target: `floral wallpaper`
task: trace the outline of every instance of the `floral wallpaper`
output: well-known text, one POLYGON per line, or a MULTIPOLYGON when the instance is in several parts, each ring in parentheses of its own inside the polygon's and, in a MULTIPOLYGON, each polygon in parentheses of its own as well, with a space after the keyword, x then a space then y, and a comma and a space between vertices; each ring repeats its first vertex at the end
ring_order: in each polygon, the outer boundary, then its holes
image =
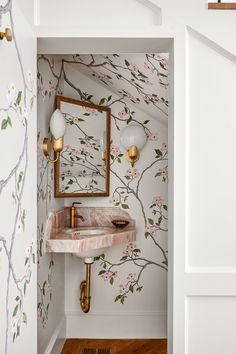
MULTIPOLYGON (((38 56, 38 90, 44 102, 51 100, 50 96, 58 90, 63 90, 64 95, 96 104, 101 104, 111 108, 111 180, 111 189, 110 198, 102 199, 100 205, 112 205, 127 210, 138 223, 137 241, 124 246, 121 254, 110 252, 97 258, 98 278, 105 285, 115 287, 115 295, 112 300, 116 304, 125 305, 129 297, 135 297, 140 293, 145 293, 143 279, 147 278, 150 270, 154 268, 166 273, 168 266, 167 240, 168 224, 167 190, 168 174, 167 132, 159 122, 158 118, 142 113, 139 107, 151 104, 159 115, 160 107, 166 117, 168 104, 167 99, 162 96, 155 97, 156 93, 161 85, 163 92, 167 92, 168 82, 168 56, 164 54, 136 54, 137 61, 142 63, 142 70, 130 65, 131 61, 128 55, 113 54, 108 56, 102 56, 109 63, 101 65, 101 55, 89 56, 81 55, 58 57, 60 56, 51 57, 43 55, 38 56), (119 139, 120 130, 130 124, 138 124, 143 128, 149 140, 142 152, 140 161, 132 169, 125 158, 125 153, 120 146, 119 139), (107 88, 103 90, 96 90, 91 84, 86 84, 86 77, 91 77, 86 73, 93 69, 92 80, 96 74, 98 66, 101 70, 107 67, 113 67, 120 83, 119 96, 110 91, 113 84, 111 75, 105 78, 100 75, 100 79, 107 88), (146 85, 143 81, 148 80, 141 77, 144 69, 155 77, 151 78, 153 93, 149 92, 149 102, 145 103, 145 98, 140 98, 146 85), (135 88, 136 96, 131 97, 128 92, 122 85, 124 80, 132 93, 135 88), (50 72, 49 78, 44 73, 42 66, 47 65, 50 72), (130 78, 131 83, 124 78, 127 73, 133 77, 134 81, 130 78), (59 61, 59 66, 55 68, 54 62, 55 58, 59 61), (161 71, 163 79, 163 84, 157 74, 161 71), (118 60, 126 65, 121 67, 117 62, 118 60), (150 68, 146 68, 149 62, 150 68)), ((79 200, 86 204, 86 200, 79 200)), ((149 287, 146 291, 151 291, 149 287)))
POLYGON ((34 155, 34 142, 36 130, 36 124, 35 103, 36 99, 35 60, 35 39, 27 33, 28 43, 24 44, 24 34, 18 40, 18 32, 26 33, 27 25, 19 14, 19 10, 15 7, 15 2, 8 0, 0 8, 0 29, 3 30, 2 24, 11 28, 13 37, 12 42, 0 41, 1 63, 9 63, 6 65, 2 65, 0 69, 1 84, 0 111, 0 142, 2 154, 0 176, 0 213, 1 217, 0 232, 0 271, 1 293, 0 298, 1 302, 0 317, 1 328, 0 343, 0 352, 7 354, 21 351, 20 336, 26 339, 29 335, 28 348, 30 352, 34 352, 36 348, 35 312, 36 296, 33 291, 36 277, 36 235, 35 231, 36 225, 36 197, 33 193, 29 195, 29 190, 34 190, 34 184, 36 180, 36 167, 34 155), (24 55, 24 51, 31 52, 30 59, 24 55))
MULTIPOLYGON (((110 55, 74 55, 70 63, 74 65, 73 61, 79 64, 77 68, 84 73, 106 87, 119 96, 128 104, 138 105, 138 109, 142 110, 148 115, 152 117, 157 118, 165 122, 168 115, 168 89, 169 85, 168 78, 168 54, 147 54, 143 55, 136 54, 120 55, 116 54, 110 55)), ((121 111, 119 118, 125 118, 128 112, 121 111)))
MULTIPOLYGON (((57 257, 52 254, 46 254, 44 251, 44 238, 45 226, 50 209, 60 209, 63 205, 63 200, 55 200, 53 195, 54 187, 54 166, 44 157, 42 149, 42 144, 44 137, 48 136, 49 130, 49 121, 54 108, 54 101, 56 91, 61 94, 61 88, 55 86, 55 81, 50 76, 51 70, 46 63, 46 67, 41 67, 47 78, 47 91, 45 90, 44 95, 41 94, 39 82, 42 82, 42 78, 38 75, 38 131, 37 135, 38 147, 37 205, 37 212, 38 216, 37 225, 37 261, 38 271, 37 286, 38 298, 37 302, 38 324, 38 353, 44 353, 45 349, 45 343, 49 342, 54 331, 64 316, 64 294, 61 288, 61 284, 64 284, 64 259, 63 255, 57 257)), ((53 61, 52 67, 56 69, 58 64, 53 61)))

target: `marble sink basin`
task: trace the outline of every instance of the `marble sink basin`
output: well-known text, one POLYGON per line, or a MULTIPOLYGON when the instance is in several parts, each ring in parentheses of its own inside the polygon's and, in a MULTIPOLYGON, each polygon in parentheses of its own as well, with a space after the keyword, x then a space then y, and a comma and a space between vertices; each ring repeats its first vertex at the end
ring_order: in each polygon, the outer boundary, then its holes
POLYGON ((79 223, 76 228, 70 228, 70 208, 66 207, 61 210, 50 213, 47 222, 45 233, 45 240, 44 244, 46 252, 55 253, 69 253, 81 258, 87 263, 91 263, 94 261, 94 257, 101 255, 110 247, 135 241, 136 235, 135 221, 131 218, 127 212, 115 207, 80 207, 76 208, 76 214, 83 216, 84 221, 79 223), (125 226, 123 229, 115 227, 112 223, 113 220, 119 220, 124 219, 129 221, 129 225, 125 226))
POLYGON ((79 228, 69 228, 63 231, 74 237, 86 236, 95 235, 99 235, 107 233, 110 233, 108 232, 112 231, 107 228, 101 228, 97 229, 91 228, 92 229, 86 228, 83 229, 79 228))
MULTIPOLYGON (((64 231, 74 238, 83 236, 90 237, 88 236, 107 234, 112 233, 112 229, 106 228, 101 228, 97 229, 93 228, 83 228, 85 229, 77 228, 79 229, 73 228, 69 228, 64 231)), ((94 257, 96 257, 102 254, 106 251, 108 247, 102 247, 104 248, 93 249, 86 251, 83 252, 71 253, 75 256, 83 259, 85 263, 93 263, 94 259, 94 257)))

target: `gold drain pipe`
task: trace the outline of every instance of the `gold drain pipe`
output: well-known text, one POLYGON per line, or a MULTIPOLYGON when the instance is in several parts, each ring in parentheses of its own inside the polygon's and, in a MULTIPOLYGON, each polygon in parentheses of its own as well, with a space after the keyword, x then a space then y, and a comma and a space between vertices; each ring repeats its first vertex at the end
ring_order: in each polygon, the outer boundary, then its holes
POLYGON ((90 309, 90 302, 91 298, 90 294, 91 278, 91 263, 85 263, 86 267, 86 280, 81 282, 80 287, 80 292, 81 290, 80 297, 80 303, 82 310, 84 313, 88 313, 90 309))

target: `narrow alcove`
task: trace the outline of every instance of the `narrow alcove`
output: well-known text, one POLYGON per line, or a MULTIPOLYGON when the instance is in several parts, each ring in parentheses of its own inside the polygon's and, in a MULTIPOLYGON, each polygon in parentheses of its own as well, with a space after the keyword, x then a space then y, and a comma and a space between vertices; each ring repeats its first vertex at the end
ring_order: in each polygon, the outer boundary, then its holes
MULTIPOLYGON (((84 276, 84 266, 82 262, 68 254, 43 255, 40 259, 41 264, 38 273, 38 284, 39 294, 38 307, 40 312, 38 332, 41 344, 47 342, 47 334, 41 324, 53 325, 57 324, 57 338, 167 338, 167 293, 168 243, 167 239, 168 221, 168 183, 167 160, 168 129, 167 116, 171 116, 173 102, 170 102, 173 78, 172 67, 172 41, 168 39, 86 39, 42 39, 38 41, 38 132, 39 146, 44 136, 48 133, 49 119, 53 111, 56 93, 70 98, 84 100, 89 99, 91 103, 107 105, 111 108, 111 167, 110 196, 106 198, 80 198, 75 200, 82 202, 82 206, 115 206, 128 211, 137 224, 137 238, 133 244, 117 246, 109 250, 104 258, 98 259, 93 266, 92 277, 92 304, 90 313, 86 317, 82 315, 79 305, 78 287, 84 276), (137 123, 143 128, 147 136, 147 142, 136 165, 132 169, 125 157, 125 152, 120 145, 120 133, 123 127, 137 123), (53 292, 57 294, 57 304, 50 303, 53 292), (132 91, 134 82, 139 80, 141 85, 134 88, 140 95, 132 91), (147 97, 142 93, 147 91, 147 97)), ((41 187, 39 199, 38 217, 39 243, 42 241, 46 219, 50 210, 70 205, 74 199, 55 199, 53 193, 53 167, 39 159, 39 178, 38 183, 41 187)), ((39 347, 40 352, 46 348, 39 347)))

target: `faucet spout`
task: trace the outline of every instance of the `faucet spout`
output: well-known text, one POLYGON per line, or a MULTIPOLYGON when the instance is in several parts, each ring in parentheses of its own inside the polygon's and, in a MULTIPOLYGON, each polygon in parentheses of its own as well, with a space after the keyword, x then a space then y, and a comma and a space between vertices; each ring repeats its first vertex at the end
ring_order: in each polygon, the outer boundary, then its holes
POLYGON ((81 215, 76 215, 76 212, 75 205, 79 205, 82 203, 78 202, 73 202, 71 207, 70 216, 70 224, 71 228, 75 228, 76 220, 76 219, 80 219, 83 223, 84 221, 84 217, 81 215))

